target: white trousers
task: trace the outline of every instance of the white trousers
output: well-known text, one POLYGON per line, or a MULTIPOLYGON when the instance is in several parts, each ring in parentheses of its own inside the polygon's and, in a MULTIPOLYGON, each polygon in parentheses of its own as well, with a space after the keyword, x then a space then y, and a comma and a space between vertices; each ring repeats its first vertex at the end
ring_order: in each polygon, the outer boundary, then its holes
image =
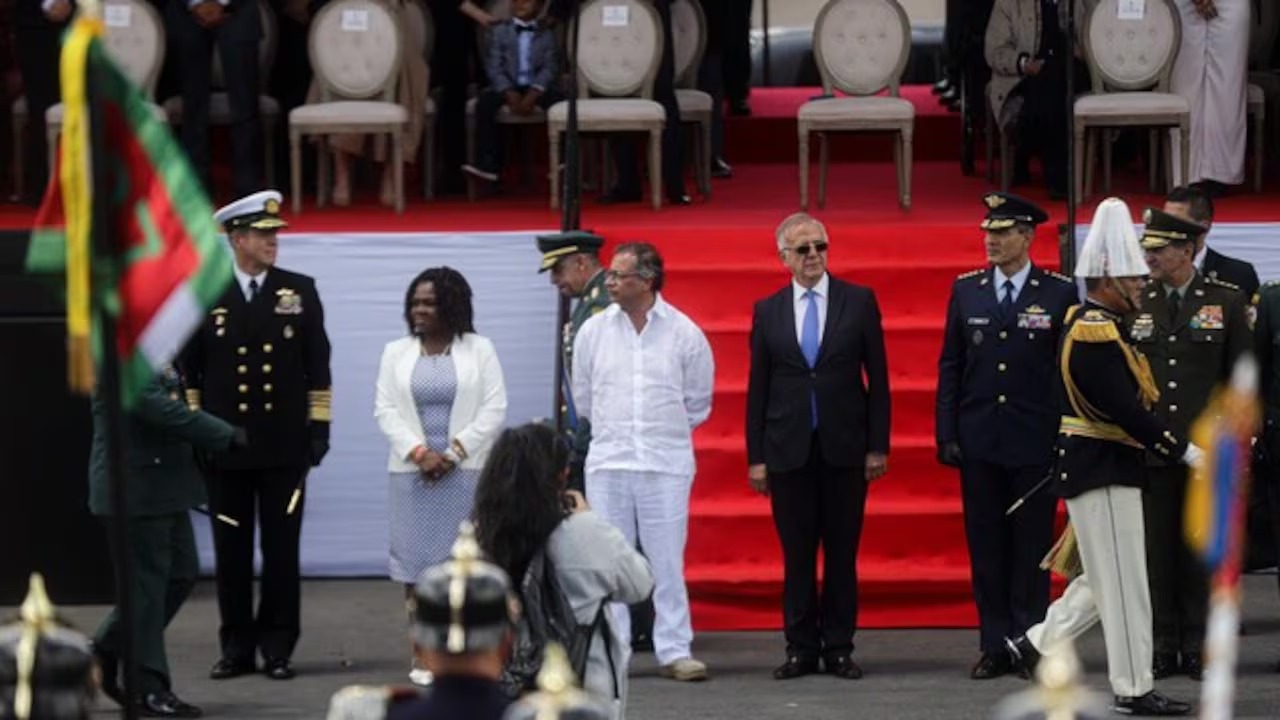
POLYGON ((1074 640, 1101 620, 1107 654, 1109 680, 1115 695, 1129 698, 1144 695, 1153 689, 1152 658, 1152 616, 1146 565, 1142 498, 1140 489, 1125 487, 1105 487, 1065 501, 1075 531, 1084 572, 1070 583, 1062 596, 1049 607, 1043 622, 1028 630, 1027 637, 1039 652, 1048 653, 1062 640, 1074 640))
POLYGON ((1171 77, 1171 90, 1190 102, 1190 177, 1183 182, 1212 180, 1231 185, 1243 183, 1244 178, 1247 118, 1246 113, 1251 0, 1214 0, 1219 16, 1207 21, 1195 10, 1193 0, 1175 0, 1181 17, 1182 39, 1171 77))
MULTIPOLYGON (((598 470, 585 473, 586 497, 593 510, 620 529, 629 544, 635 545, 637 537, 653 572, 655 617, 653 639, 657 659, 662 666, 691 655, 690 647, 693 636, 688 595, 684 577, 684 553, 686 544, 692 476, 682 474, 610 470, 598 470)), ((615 627, 625 643, 631 638, 629 608, 624 603, 614 603, 613 610, 615 627)))

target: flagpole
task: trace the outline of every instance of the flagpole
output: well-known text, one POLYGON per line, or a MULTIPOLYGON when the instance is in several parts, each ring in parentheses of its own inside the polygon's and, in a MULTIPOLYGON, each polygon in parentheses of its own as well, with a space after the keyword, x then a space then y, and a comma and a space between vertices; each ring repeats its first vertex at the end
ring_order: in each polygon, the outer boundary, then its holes
MULTIPOLYGON (((581 160, 578 109, 577 45, 579 0, 569 0, 566 14, 569 24, 566 53, 566 66, 569 83, 566 89, 567 113, 564 148, 564 166, 561 227, 562 232, 580 229, 581 198, 580 169, 581 160)), ((570 303, 568 298, 558 294, 556 330, 554 400, 553 417, 558 431, 563 432, 569 429, 564 427, 564 415, 561 411, 568 401, 569 390, 563 380, 568 377, 564 354, 565 329, 569 319, 570 303)), ((559 158, 552 158, 552 172, 556 172, 559 158)))
MULTIPOLYGON (((99 369, 97 393, 105 413, 107 468, 111 499, 110 530, 115 548, 116 610, 119 630, 114 648, 123 664, 123 704, 121 717, 131 720, 137 717, 136 697, 138 675, 133 636, 134 627, 132 585, 133 571, 129 543, 128 491, 124 470, 124 423, 120 386, 120 368, 116 345, 117 329, 115 319, 105 308, 99 294, 95 310, 99 314, 102 364, 99 369)), ((87 65, 88 85, 88 116, 90 128, 90 158, 92 198, 91 242, 92 256, 101 259, 115 256, 111 234, 109 205, 110 200, 108 166, 105 157, 106 137, 102 102, 95 88, 103 88, 107 80, 99 64, 90 61, 87 65)), ((92 281, 94 294, 113 284, 107 274, 115 271, 111 263, 98 262, 93 267, 92 281)))

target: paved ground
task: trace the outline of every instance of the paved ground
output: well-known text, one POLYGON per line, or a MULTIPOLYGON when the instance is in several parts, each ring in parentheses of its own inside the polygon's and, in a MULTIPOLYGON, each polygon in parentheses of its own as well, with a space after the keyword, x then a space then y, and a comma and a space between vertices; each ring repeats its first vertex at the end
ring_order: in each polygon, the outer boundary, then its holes
MULTIPOLYGON (((893 720, 987 718, 998 699, 1027 687, 1014 678, 979 683, 966 679, 976 640, 974 631, 926 630, 859 632, 857 658, 868 674, 854 683, 820 676, 782 683, 771 680, 769 672, 780 660, 780 637, 773 633, 719 633, 698 635, 694 651, 712 667, 712 681, 688 686, 658 678, 651 657, 639 657, 633 665, 629 714, 631 720, 687 720, 691 718, 812 719, 884 718, 893 720)), ((323 718, 329 696, 340 686, 355 683, 404 683, 408 666, 408 647, 402 636, 402 589, 387 581, 309 581, 304 588, 304 634, 295 657, 299 678, 282 684, 256 676, 218 683, 207 680, 208 667, 216 658, 216 605, 210 584, 203 584, 170 628, 169 645, 177 692, 186 699, 204 707, 208 716, 252 720, 287 718, 323 718)), ((1280 676, 1270 671, 1280 652, 1280 607, 1273 576, 1247 578, 1246 620, 1249 634, 1243 638, 1240 674, 1236 718, 1280 718, 1280 676)), ((1085 636, 1081 649, 1092 688, 1105 691, 1106 681, 1100 631, 1085 636)), ((1200 686, 1184 678, 1161 682, 1160 689, 1178 698, 1195 699, 1200 686)), ((92 629, 106 608, 89 606, 64 609, 80 627, 92 629)), ((96 717, 109 716, 105 704, 96 717)))

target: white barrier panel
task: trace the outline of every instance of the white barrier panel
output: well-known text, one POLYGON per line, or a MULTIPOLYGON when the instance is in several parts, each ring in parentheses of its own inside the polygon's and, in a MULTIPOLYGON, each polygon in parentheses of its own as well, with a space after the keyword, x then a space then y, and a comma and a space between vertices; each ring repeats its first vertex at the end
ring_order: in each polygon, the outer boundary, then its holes
MULTIPOLYGON (((533 238, 542 230, 500 233, 328 234, 291 234, 280 237, 280 267, 314 276, 324 306, 326 326, 331 341, 334 397, 331 449, 323 464, 309 473, 301 549, 302 570, 306 576, 383 576, 387 574, 387 445, 373 418, 374 389, 380 355, 385 342, 407 334, 402 312, 408 283, 426 267, 447 265, 461 271, 473 289, 476 331, 494 341, 503 368, 509 401, 508 426, 550 416, 553 409, 557 295, 546 274, 537 273, 540 257, 533 238)), ((208 519, 194 514, 202 568, 211 573, 213 556, 208 519)))

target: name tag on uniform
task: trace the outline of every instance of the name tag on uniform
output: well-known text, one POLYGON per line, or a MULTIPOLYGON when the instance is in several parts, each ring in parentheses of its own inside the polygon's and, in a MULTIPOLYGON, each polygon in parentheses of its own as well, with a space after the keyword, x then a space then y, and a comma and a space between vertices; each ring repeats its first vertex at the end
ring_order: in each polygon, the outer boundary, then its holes
POLYGON ((1021 329, 1044 330, 1052 329, 1052 317, 1040 306, 1036 305, 1032 305, 1018 315, 1017 327, 1021 329))
POLYGON ((990 325, 991 319, 987 317, 969 317, 967 320, 967 324, 971 326, 985 326, 990 325))
POLYGON ((283 288, 277 291, 277 302, 274 310, 275 314, 284 315, 294 315, 301 314, 303 310, 301 297, 293 290, 288 288, 283 288))
POLYGON ((1154 335, 1155 326, 1154 319, 1151 313, 1141 313, 1133 322, 1130 331, 1132 340, 1145 340, 1150 338, 1154 335))
POLYGON ((1205 305, 1200 308, 1190 320, 1190 328, 1195 329, 1207 330, 1224 329, 1223 310, 1221 305, 1205 305))

